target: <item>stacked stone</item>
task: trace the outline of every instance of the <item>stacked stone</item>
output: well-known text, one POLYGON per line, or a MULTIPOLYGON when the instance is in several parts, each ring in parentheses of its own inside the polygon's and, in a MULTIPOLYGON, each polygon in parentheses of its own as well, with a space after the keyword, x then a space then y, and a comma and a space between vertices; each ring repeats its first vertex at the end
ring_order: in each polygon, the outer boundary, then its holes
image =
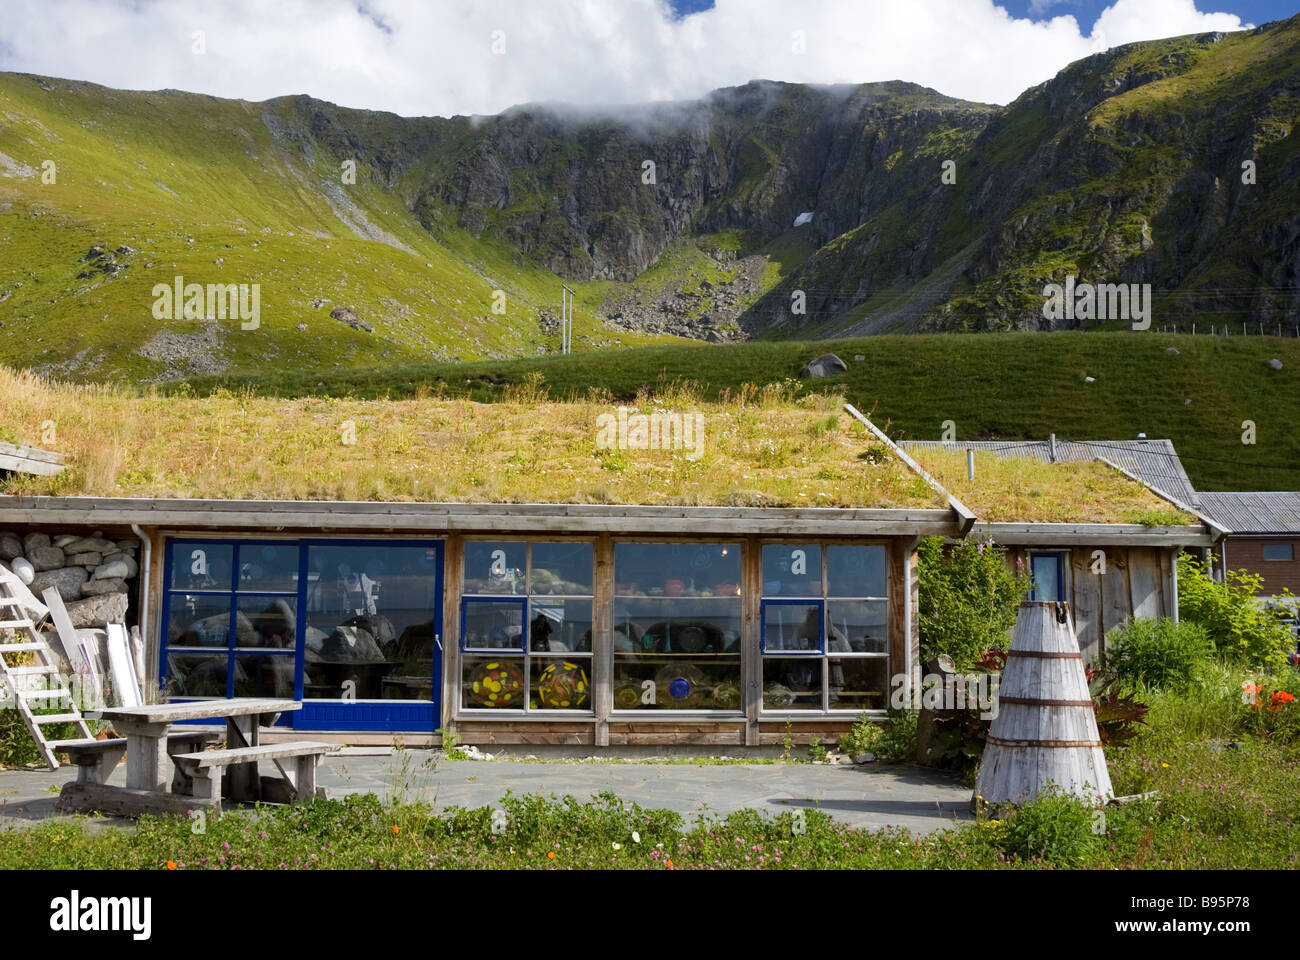
POLYGON ((91 535, 32 533, 22 536, 13 532, 0 532, 0 559, 24 580, 30 579, 29 587, 38 599, 48 587, 56 588, 64 602, 73 626, 80 628, 103 628, 109 623, 125 622, 130 589, 139 572, 136 556, 139 544, 136 540, 110 540, 97 531, 91 535))

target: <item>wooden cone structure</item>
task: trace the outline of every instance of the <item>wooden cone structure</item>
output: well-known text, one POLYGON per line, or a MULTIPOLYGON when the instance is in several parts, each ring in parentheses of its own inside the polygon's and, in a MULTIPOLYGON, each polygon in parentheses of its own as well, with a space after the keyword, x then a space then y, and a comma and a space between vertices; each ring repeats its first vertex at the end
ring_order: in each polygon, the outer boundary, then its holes
POLYGON ((1065 602, 1034 601, 1021 603, 998 693, 998 711, 992 721, 974 792, 977 802, 1020 805, 1046 791, 1050 785, 1095 803, 1103 803, 1113 795, 1079 647, 1070 623, 1069 608, 1065 602))

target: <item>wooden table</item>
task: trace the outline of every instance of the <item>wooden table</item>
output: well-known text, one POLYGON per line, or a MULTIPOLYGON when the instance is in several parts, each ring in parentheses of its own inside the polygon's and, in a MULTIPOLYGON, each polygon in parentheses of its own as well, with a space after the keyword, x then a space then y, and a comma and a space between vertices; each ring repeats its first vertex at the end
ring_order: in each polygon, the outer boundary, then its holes
MULTIPOLYGON (((110 721, 115 730, 127 737, 127 784, 125 788, 101 785, 78 800, 82 803, 96 802, 106 812, 180 812, 196 805, 193 798, 167 792, 173 767, 168 754, 168 729, 171 724, 191 720, 224 718, 227 723, 227 746, 233 748, 258 746, 260 725, 271 726, 280 714, 301 709, 301 701, 266 698, 234 698, 177 703, 108 708, 86 715, 110 721)), ((260 799, 260 781, 257 763, 231 765, 228 773, 233 801, 254 801, 260 799)))

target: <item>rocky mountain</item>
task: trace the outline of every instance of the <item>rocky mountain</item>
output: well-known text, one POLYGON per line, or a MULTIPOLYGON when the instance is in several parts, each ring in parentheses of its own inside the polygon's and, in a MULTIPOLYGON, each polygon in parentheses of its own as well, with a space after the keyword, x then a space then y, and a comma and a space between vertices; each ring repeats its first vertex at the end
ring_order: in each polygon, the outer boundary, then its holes
POLYGON ((228 370, 516 356, 556 349, 560 281, 576 290, 578 349, 653 342, 662 334, 712 340, 928 331, 1127 325, 1121 320, 1044 319, 1043 288, 1073 275, 1082 283, 1151 283, 1154 323, 1300 324, 1300 76, 1299 17, 1251 30, 1134 44, 1079 61, 1004 108, 968 102, 903 82, 824 87, 756 81, 690 102, 587 109, 536 103, 490 117, 412 118, 343 108, 302 96, 253 104, 169 91, 136 93, 41 77, 0 73, 0 359, 52 372, 149 380, 228 370), (179 278, 204 285, 259 286, 258 319, 158 309, 158 288, 179 278))

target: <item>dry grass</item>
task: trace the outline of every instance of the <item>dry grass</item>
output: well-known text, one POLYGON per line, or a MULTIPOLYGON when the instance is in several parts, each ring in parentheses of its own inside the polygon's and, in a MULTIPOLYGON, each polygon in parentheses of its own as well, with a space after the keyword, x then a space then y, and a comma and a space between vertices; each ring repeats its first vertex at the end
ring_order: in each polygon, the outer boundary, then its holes
POLYGON ((1047 464, 1031 458, 1004 458, 983 450, 975 453, 975 482, 968 481, 966 451, 911 451, 915 459, 984 522, 1026 521, 1052 522, 1141 523, 1149 526, 1188 524, 1196 520, 1122 475, 1100 463, 1069 463, 1047 464))
MULTIPOLYGON (((582 400, 554 401, 535 379, 510 389, 501 402, 487 404, 422 396, 409 400, 281 399, 223 392, 207 397, 140 395, 109 387, 57 385, 0 366, 0 439, 49 447, 69 455, 69 468, 56 478, 15 477, 0 486, 3 493, 194 498, 391 501, 933 508, 945 506, 924 483, 843 412, 840 396, 805 396, 795 401, 790 384, 742 389, 722 402, 704 402, 693 383, 661 385, 657 394, 637 397, 633 410, 701 413, 705 424, 703 455, 693 460, 685 451, 600 449, 597 444, 597 417, 618 410, 599 390, 582 400), (45 423, 53 423, 55 442, 41 444, 45 423), (350 421, 356 442, 343 442, 350 421)), ((1098 464, 1054 465, 977 453, 977 483, 967 483, 964 453, 926 453, 921 463, 984 520, 1181 523, 1189 519, 1139 486, 1098 464)))
POLYGON ((205 398, 131 394, 107 387, 52 385, 26 373, 0 369, 0 438, 40 445, 43 422, 53 421, 57 439, 48 447, 69 455, 69 469, 57 478, 16 477, 2 488, 5 493, 212 498, 798 506, 943 507, 941 502, 912 472, 894 458, 858 459, 870 440, 843 411, 839 397, 806 397, 794 402, 782 387, 746 391, 729 403, 704 403, 690 385, 677 385, 657 397, 642 396, 633 406, 641 410, 701 413, 705 424, 703 455, 693 460, 683 451, 599 449, 596 417, 618 409, 596 393, 586 401, 554 403, 535 382, 514 389, 500 404, 426 398, 390 402, 321 398, 287 400, 221 393, 205 398), (352 421, 356 443, 344 443, 344 429, 352 421))

